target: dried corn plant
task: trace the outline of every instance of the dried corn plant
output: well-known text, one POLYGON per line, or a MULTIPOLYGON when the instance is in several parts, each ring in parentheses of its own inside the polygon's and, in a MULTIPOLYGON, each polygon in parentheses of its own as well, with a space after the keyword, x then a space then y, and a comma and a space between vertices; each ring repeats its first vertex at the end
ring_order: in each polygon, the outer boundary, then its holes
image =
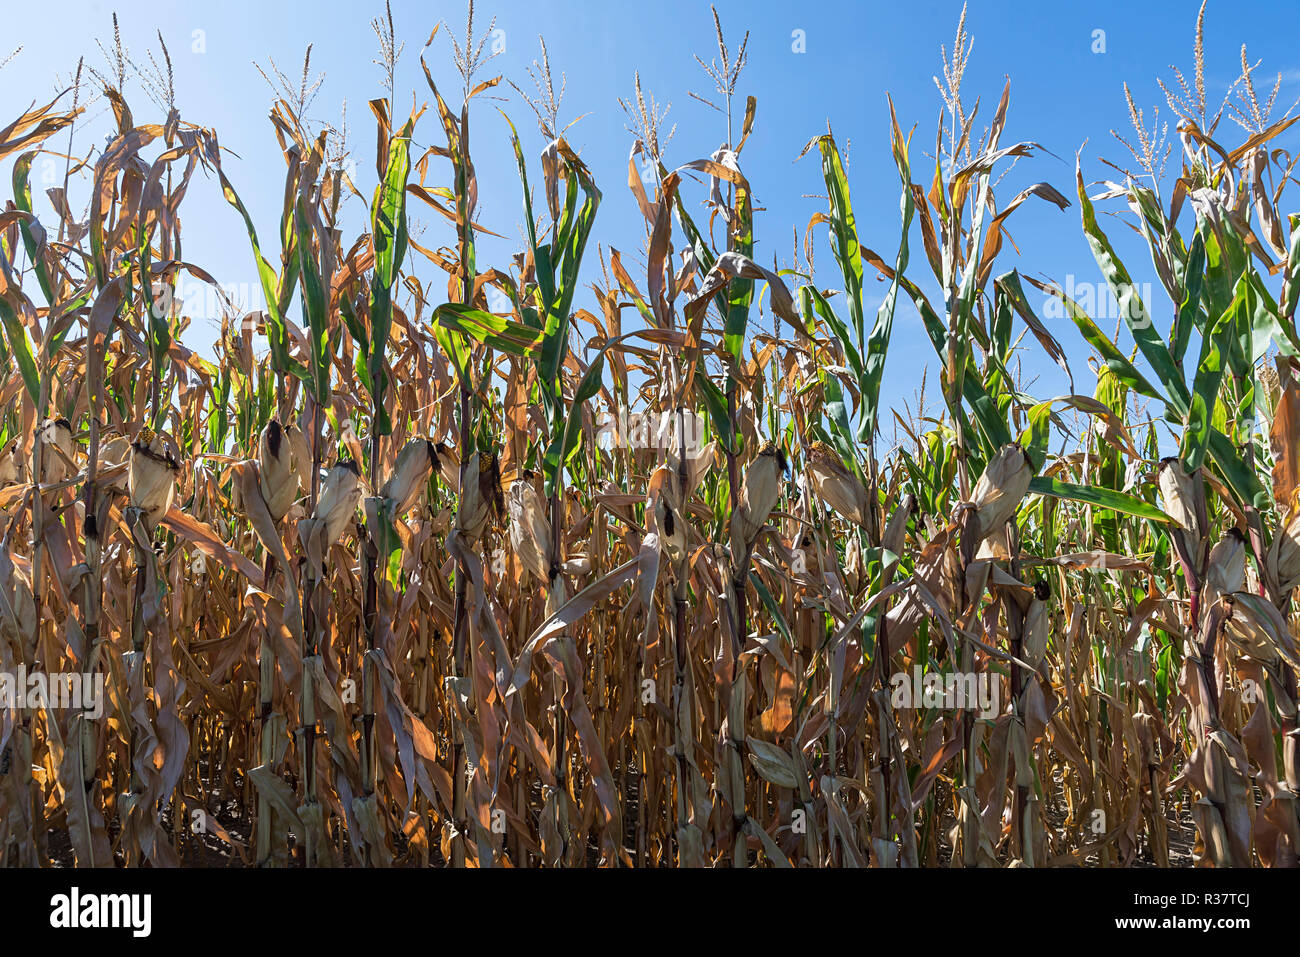
POLYGON ((764 114, 743 91, 747 40, 731 47, 715 14, 716 56, 705 66, 723 145, 673 166, 666 109, 635 80, 627 180, 645 227, 627 249, 589 244, 603 193, 574 148, 544 42, 527 97, 547 143, 537 159, 513 135, 518 181, 523 248, 506 263, 480 263, 471 123, 498 84, 472 6, 465 34, 451 43, 463 89, 445 100, 422 53, 430 103, 398 120, 395 64, 402 50, 391 13, 377 21, 386 89, 369 104, 377 129, 373 193, 345 172, 343 134, 303 116, 320 81, 281 79, 269 117, 286 165, 278 225, 243 204, 214 131, 181 119, 165 46, 148 73, 159 118, 137 120, 122 90, 132 62, 118 40, 97 80, 115 131, 94 156, 74 157, 84 92, 30 110, 0 130, 0 159, 12 159, 14 195, 0 216, 0 692, 0 858, 6 865, 493 866, 1296 866, 1300 837, 1295 588, 1300 582, 1300 215, 1283 212, 1295 161, 1268 145, 1292 126, 1249 62, 1217 116, 1205 105, 1203 32, 1198 22, 1195 73, 1166 84, 1181 164, 1129 97, 1135 170, 1089 187, 1080 156, 1071 197, 1044 182, 998 196, 1005 170, 1040 147, 1005 141, 1009 83, 981 134, 961 88, 970 46, 964 19, 944 69, 932 175, 890 105, 889 141, 898 181, 871 189, 899 199, 898 243, 887 257, 867 247, 834 134, 811 139, 827 204, 806 227, 804 267, 757 261, 753 194, 745 146, 764 114), (177 281, 213 282, 182 254, 180 209, 194 175, 215 177, 233 211, 224 227, 247 238, 266 306, 245 315, 230 302, 211 356, 188 350, 177 281), (1082 229, 1137 352, 1111 338, 1061 286, 997 266, 1010 216, 1033 199, 1081 212, 1082 229), (899 304, 918 313, 941 372, 938 411, 890 415, 881 388, 899 304), (1099 221, 1102 203, 1128 216, 1148 247, 1172 320, 1165 335, 1099 221), (89 178, 86 213, 74 216, 67 183, 49 191, 57 226, 34 211, 29 171, 66 131, 70 172, 89 178), (1069 392, 1038 399, 1016 371, 1031 348, 1060 364, 1069 392), (1052 309, 1083 333, 1096 383, 1082 383, 1048 322, 1052 309), (441 245, 410 229, 411 202, 446 221, 441 245), (339 209, 350 194, 370 210, 362 234, 346 240, 339 209), (812 250, 828 242, 836 292, 811 276, 812 250), (873 317, 864 285, 873 270, 887 290, 873 317))

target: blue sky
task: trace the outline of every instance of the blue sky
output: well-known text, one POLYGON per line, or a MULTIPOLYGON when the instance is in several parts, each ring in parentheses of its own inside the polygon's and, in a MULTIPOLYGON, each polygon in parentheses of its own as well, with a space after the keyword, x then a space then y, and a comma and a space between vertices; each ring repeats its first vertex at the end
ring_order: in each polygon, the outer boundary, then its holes
MULTIPOLYGON (((961 0, 754 2, 717 3, 730 47, 749 29, 749 61, 737 93, 758 97, 757 123, 741 159, 757 199, 757 260, 790 264, 792 233, 825 207, 816 153, 795 162, 804 144, 831 124, 842 149, 849 143, 849 173, 861 241, 891 259, 899 238, 898 183, 889 152, 887 92, 892 94, 903 129, 917 126, 911 150, 914 170, 928 169, 941 102, 931 77, 940 72, 939 45, 951 48, 961 0)), ((274 237, 283 186, 283 164, 267 113, 273 96, 252 61, 298 76, 306 44, 313 43, 312 70, 326 73, 310 117, 337 124, 342 101, 347 100, 350 138, 363 194, 374 188, 374 124, 365 103, 384 93, 369 19, 382 14, 382 2, 104 3, 64 0, 55 5, 22 4, 11 9, 0 59, 21 43, 22 52, 0 74, 0 117, 12 118, 34 100, 46 101, 84 52, 89 65, 104 67, 95 39, 111 42, 111 13, 116 8, 132 59, 141 64, 161 31, 171 51, 182 118, 215 129, 232 156, 225 165, 267 242, 274 237)), ((1189 74, 1197 4, 1191 0, 1098 0, 1086 3, 971 0, 967 26, 976 43, 962 89, 968 104, 981 97, 982 130, 1008 75, 1013 83, 1005 141, 1034 140, 1053 152, 1021 161, 998 190, 1004 202, 1025 185, 1044 179, 1072 198, 1074 154, 1081 146, 1087 181, 1111 175, 1099 158, 1129 159, 1109 130, 1130 131, 1121 83, 1128 81, 1140 106, 1173 120, 1155 81, 1176 64, 1189 74)), ((616 98, 631 96, 635 69, 678 128, 665 154, 670 167, 709 155, 725 139, 722 119, 687 92, 713 93, 693 54, 712 59, 716 49, 708 3, 697 0, 636 4, 572 0, 479 0, 479 29, 496 16, 494 43, 504 48, 483 75, 502 73, 528 89, 525 67, 539 54, 537 35, 545 34, 555 74, 566 74, 564 118, 589 113, 569 134, 605 194, 593 238, 635 260, 644 233, 625 175, 631 138, 616 98)), ((1279 114, 1300 95, 1300 58, 1295 54, 1295 0, 1210 0, 1206 18, 1208 99, 1216 104, 1238 72, 1241 43, 1262 63, 1257 77, 1284 75, 1279 114)), ((506 265, 519 233, 520 190, 505 124, 494 107, 507 109, 521 132, 533 167, 543 142, 527 108, 503 82, 503 102, 477 101, 472 143, 480 184, 480 218, 508 241, 484 242, 479 266, 506 265)), ((1005 246, 1000 267, 1082 284, 1100 279, 1080 229, 1077 202, 1066 211, 1032 200, 1008 221, 1017 249, 1005 246)), ((223 202, 214 179, 197 179, 182 209, 186 256, 225 283, 256 283, 252 260, 237 214, 223 202)), ((447 33, 464 31, 462 4, 396 1, 392 12, 405 47, 396 81, 398 104, 430 96, 419 65, 420 49, 439 18, 449 22, 424 54, 443 89, 458 90, 447 33)), ((934 353, 911 309, 900 307, 883 390, 886 407, 912 396, 934 353)), ((1168 309, 1147 259, 1126 228, 1112 218, 1106 224, 1139 281, 1153 283, 1156 320, 1167 322, 1168 309)), ((1072 326, 1050 323, 1072 360, 1079 391, 1092 392, 1086 346, 1072 326)), ((1043 398, 1066 391, 1064 378, 1034 344, 1024 368, 1043 377, 1031 390, 1043 398)), ((823 226, 815 238, 819 284, 836 288, 839 283, 823 226)), ((102 143, 112 119, 100 103, 75 149, 102 143)), ((435 247, 452 241, 448 223, 426 217, 421 244, 435 247)), ((159 119, 136 79, 125 90, 138 119, 159 119)), ((420 146, 442 141, 435 115, 427 113, 415 132, 420 146)), ((217 327, 200 321, 187 336, 188 344, 204 350, 217 327)), ((364 225, 363 206, 354 199, 345 227, 347 244, 364 225)), ((928 276, 916 233, 911 275, 928 276)), ((416 271, 443 289, 443 278, 422 258, 416 271)), ((886 287, 873 278, 866 289, 873 308, 886 287)), ((1295 130, 1274 144, 1295 151, 1300 141, 1295 130)), ((689 201, 704 199, 705 186, 690 186, 689 201)), ((592 254, 586 281, 600 277, 592 254)), ((448 179, 435 165, 431 182, 448 179)), ((79 209, 86 183, 73 193, 79 209)))

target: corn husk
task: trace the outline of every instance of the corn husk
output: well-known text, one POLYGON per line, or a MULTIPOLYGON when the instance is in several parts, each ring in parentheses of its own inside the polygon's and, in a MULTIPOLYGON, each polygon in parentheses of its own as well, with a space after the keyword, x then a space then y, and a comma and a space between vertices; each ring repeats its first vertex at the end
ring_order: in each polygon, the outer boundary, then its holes
POLYGON ((0 567, 0 595, 4 600, 0 604, 0 638, 14 642, 20 648, 32 648, 36 642, 37 620, 34 597, 27 575, 6 561, 0 567))
POLYGON ((1276 533, 1268 553, 1268 558, 1278 585, 1280 595, 1284 595, 1300 584, 1300 510, 1295 510, 1276 533))
POLYGON ((438 458, 441 477, 447 489, 454 493, 459 495, 460 485, 460 455, 456 449, 440 441, 435 444, 434 448, 438 458))
POLYGON ((442 508, 433 514, 430 520, 430 528, 435 535, 444 535, 450 530, 452 522, 452 513, 450 508, 442 508))
POLYGON ((1024 619, 1021 656, 1025 662, 1037 669, 1045 658, 1049 636, 1049 618, 1047 602, 1035 597, 1030 602, 1024 619))
POLYGON ((291 446, 278 420, 273 419, 265 426, 259 441, 259 487, 272 518, 278 522, 286 515, 299 493, 300 484, 295 473, 291 446))
POLYGON ((98 460, 99 469, 106 470, 124 466, 129 462, 131 443, 126 436, 117 435, 102 443, 99 452, 98 460))
POLYGON ((66 418, 46 419, 40 428, 39 439, 43 445, 41 468, 41 484, 52 484, 64 481, 69 473, 69 465, 73 456, 73 437, 70 423, 66 418))
POLYGON ((1244 592, 1232 594, 1231 616, 1226 623, 1225 632, 1238 648, 1249 657, 1266 664, 1283 659, 1293 668, 1300 670, 1300 648, 1291 633, 1286 621, 1273 605, 1263 597, 1244 592))
POLYGON ((311 518, 324 523, 325 548, 339 541, 347 527, 355 518, 355 513, 362 495, 359 470, 354 460, 341 459, 329 470, 322 481, 316 508, 311 518))
POLYGON ((896 508, 889 518, 883 534, 881 543, 884 548, 899 556, 903 554, 906 539, 907 523, 911 513, 915 507, 915 499, 909 495, 900 507, 896 508))
POLYGON ((843 568, 843 573, 845 588, 849 594, 854 594, 861 588, 863 571, 862 551, 859 536, 852 533, 848 538, 845 547, 845 558, 843 568))
POLYGON ((825 504, 844 518, 866 528, 869 505, 869 496, 861 481, 845 467, 838 454, 825 443, 815 442, 808 451, 807 474, 814 494, 825 504))
POLYGON ((561 566, 561 570, 563 574, 573 577, 577 577, 589 574, 592 568, 592 562, 589 556, 580 554, 572 557, 564 561, 561 566))
POLYGON ((406 443, 398 454, 392 473, 381 489, 381 495, 395 503, 395 514, 402 514, 410 509, 426 486, 430 472, 439 469, 439 459, 434 444, 425 439, 417 438, 406 443))
POLYGON ((469 543, 477 542, 489 528, 499 520, 504 511, 499 464, 496 454, 488 456, 476 452, 470 457, 465 470, 465 486, 461 491, 459 505, 456 516, 456 527, 469 543))
POLYGON ((805 533, 791 541, 790 550, 790 565, 792 574, 799 580, 810 580, 820 582, 822 578, 819 550, 812 536, 805 533))
POLYGON ((512 483, 507 500, 507 510, 509 517, 509 534, 512 548, 526 569, 542 582, 550 579, 552 532, 547 516, 545 502, 531 481, 525 476, 512 483))
POLYGON ((14 436, 0 451, 0 486, 14 484, 20 481, 24 472, 22 460, 19 455, 18 438, 14 436))
POLYGON ((152 533, 158 522, 171 506, 175 493, 175 482, 180 468, 173 454, 166 446, 161 435, 146 427, 137 436, 131 445, 128 468, 128 495, 131 505, 142 511, 146 530, 152 533))
POLYGON ((978 537, 981 542, 1000 531, 1014 516, 1027 492, 1033 469, 1025 452, 1018 444, 1013 443, 1005 446, 990 460, 972 492, 971 502, 976 508, 978 519, 978 537))
POLYGON ((671 563, 676 564, 684 558, 686 547, 686 530, 678 510, 670 498, 666 485, 656 499, 654 508, 655 528, 658 534, 661 550, 671 563))
POLYGON ((288 442, 291 454, 292 468, 298 482, 300 495, 305 495, 310 493, 312 471, 314 466, 310 449, 310 445, 302 429, 296 423, 291 423, 284 427, 284 434, 288 442))
MULTIPOLYGON (((716 452, 717 442, 713 441, 701 448, 689 450, 686 457, 688 498, 695 493, 704 477, 711 471, 717 457, 716 452)), ((675 447, 667 452, 666 463, 669 470, 675 475, 679 474, 680 460, 675 447)))
POLYGON ((744 474, 738 505, 731 518, 731 543, 733 559, 739 560, 753 545, 781 495, 786 464, 784 455, 778 446, 769 442, 763 446, 744 474))
POLYGON ((1197 497, 1198 481, 1186 473, 1177 457, 1167 457, 1160 461, 1158 469, 1158 483, 1163 509, 1182 529, 1189 554, 1193 561, 1198 560, 1202 546, 1204 531, 1201 527, 1197 497))
POLYGON ((1229 530, 1222 540, 1215 545, 1208 557, 1205 579, 1205 594, 1204 601, 1208 605, 1222 595, 1243 591, 1245 587, 1246 566, 1245 559, 1245 540, 1240 530, 1234 527, 1229 530))

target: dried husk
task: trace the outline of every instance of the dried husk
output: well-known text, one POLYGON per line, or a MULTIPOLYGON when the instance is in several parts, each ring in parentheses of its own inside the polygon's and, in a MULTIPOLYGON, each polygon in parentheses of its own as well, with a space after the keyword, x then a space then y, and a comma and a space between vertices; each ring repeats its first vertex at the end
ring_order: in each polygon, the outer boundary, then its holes
POLYGON ((915 507, 915 500, 909 495, 906 499, 890 516, 882 536, 881 543, 883 548, 899 556, 903 554, 906 539, 907 525, 910 516, 915 507))
POLYGON ((737 560, 752 547, 781 495, 786 464, 784 454, 778 446, 769 442, 763 446, 744 474, 737 508, 731 515, 731 544, 733 557, 737 560))
POLYGON ((504 507, 498 457, 475 452, 470 458, 465 468, 465 486, 462 490, 456 516, 456 527, 469 544, 477 542, 483 535, 503 515, 504 507))
POLYGON ((547 517, 546 504, 527 474, 511 484, 506 504, 509 520, 509 535, 512 548, 526 569, 540 581, 548 581, 550 576, 552 536, 551 527, 547 517))
POLYGON ((817 442, 808 451, 807 472, 814 494, 825 504, 844 518, 866 528, 869 506, 869 496, 861 481, 845 467, 838 454, 825 443, 817 442))
POLYGON ((146 530, 151 533, 171 505, 175 494, 175 482, 180 469, 176 459, 161 437, 151 429, 145 427, 132 442, 128 470, 128 494, 131 505, 142 511, 146 530))
POLYGON ((1280 595, 1285 595, 1300 584, 1300 509, 1296 509, 1276 532, 1268 554, 1268 560, 1271 564, 1280 595))
POLYGON ((658 534, 660 546, 669 561, 675 565, 681 562, 685 555, 686 543, 686 530, 679 511, 675 506, 668 485, 664 485, 655 500, 654 511, 654 529, 658 534))
POLYGON ((292 448, 278 420, 272 418, 263 430, 259 442, 258 454, 259 474, 259 487, 273 519, 278 522, 286 515, 299 493, 300 484, 294 470, 292 448))
POLYGON ((1203 540, 1204 530, 1201 526, 1200 515, 1202 510, 1197 506, 1198 484, 1194 477, 1185 472, 1179 459, 1172 457, 1161 459, 1158 468, 1158 485, 1161 497, 1163 510, 1182 528, 1189 554, 1194 561, 1199 556, 1203 540))
POLYGON ((844 581, 845 587, 850 594, 856 593, 862 585, 863 565, 861 544, 858 535, 854 534, 849 536, 845 545, 845 558, 843 568, 844 581))
POLYGON ((1027 492, 1032 474, 1032 467, 1024 450, 1016 442, 1002 447, 986 466, 973 491, 971 501, 977 510, 978 524, 977 538, 981 541, 998 532, 1013 518, 1027 492))
POLYGON ((1037 670, 1045 658, 1050 632, 1050 620, 1048 603, 1035 596, 1030 602, 1024 618, 1021 658, 1037 670))
POLYGON ((39 432, 39 440, 43 446, 41 461, 41 484, 54 484, 64 481, 69 473, 69 463, 72 459, 74 449, 72 431, 70 421, 62 417, 55 419, 48 419, 43 422, 39 432))
POLYGON ((1235 526, 1215 545, 1208 556, 1205 578, 1205 601, 1209 604, 1222 595, 1243 591, 1245 587, 1246 566, 1245 559, 1246 552, 1244 535, 1235 526))
POLYGON ((403 514, 412 507, 426 486, 430 474, 439 468, 439 459, 434 444, 426 439, 416 438, 407 442, 399 452, 392 473, 381 489, 381 496, 393 501, 395 514, 403 514))
POLYGON ((284 434, 289 444, 293 470, 298 480, 300 494, 306 495, 310 492, 312 472, 314 465, 309 443, 303 429, 297 424, 292 422, 284 427, 284 434))
POLYGON ((20 481, 24 472, 22 460, 19 455, 18 438, 14 436, 0 451, 0 486, 14 484, 20 481))
POLYGON ((327 472, 322 482, 316 508, 311 517, 324 524, 324 548, 339 541, 347 527, 353 520, 362 495, 359 470, 355 462, 347 459, 341 459, 327 472))

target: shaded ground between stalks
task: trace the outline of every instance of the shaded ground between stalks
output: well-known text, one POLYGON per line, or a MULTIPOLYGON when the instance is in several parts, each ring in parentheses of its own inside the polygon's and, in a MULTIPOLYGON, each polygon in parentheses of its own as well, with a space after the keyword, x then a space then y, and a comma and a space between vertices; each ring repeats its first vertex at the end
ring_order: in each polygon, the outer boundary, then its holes
MULTIPOLYGON (((252 866, 249 845, 252 833, 252 821, 239 801, 214 791, 206 804, 225 831, 245 848, 244 857, 210 831, 187 834, 180 843, 179 855, 184 867, 215 868, 240 868, 252 866)), ((1171 868, 1193 867, 1196 832, 1190 813, 1170 799, 1167 803, 1166 819, 1169 829, 1169 855, 1171 868)), ((636 824, 641 791, 640 775, 630 768, 626 777, 627 787, 623 840, 628 856, 636 861, 636 824)), ((74 859, 67 826, 54 826, 47 832, 47 848, 52 867, 73 867, 74 859)), ((1048 826, 1055 830, 1063 829, 1067 822, 1063 790, 1057 781, 1056 795, 1046 812, 1048 826)), ((1128 867, 1144 869, 1157 867, 1150 847, 1144 840, 1128 867)), ((599 861, 599 846, 592 840, 586 849, 585 864, 594 867, 599 861)), ((429 866, 439 867, 445 864, 435 839, 429 853, 429 866)), ((394 866, 414 868, 419 866, 418 855, 411 853, 397 859, 394 866)), ((949 866, 952 848, 945 842, 939 849, 940 867, 949 866)), ((170 808, 162 816, 164 831, 174 839, 174 823, 170 808)), ((1077 866, 1092 868, 1101 866, 1100 854, 1092 853, 1077 866)), ((338 858, 342 867, 356 866, 346 849, 338 858)), ((190 811, 205 805, 189 796, 186 807, 190 811)), ((116 841, 118 834, 115 824, 109 823, 110 841, 116 841)), ((956 822, 949 812, 944 818, 945 831, 956 822)), ((1112 856, 1111 866, 1119 866, 1112 856)))

